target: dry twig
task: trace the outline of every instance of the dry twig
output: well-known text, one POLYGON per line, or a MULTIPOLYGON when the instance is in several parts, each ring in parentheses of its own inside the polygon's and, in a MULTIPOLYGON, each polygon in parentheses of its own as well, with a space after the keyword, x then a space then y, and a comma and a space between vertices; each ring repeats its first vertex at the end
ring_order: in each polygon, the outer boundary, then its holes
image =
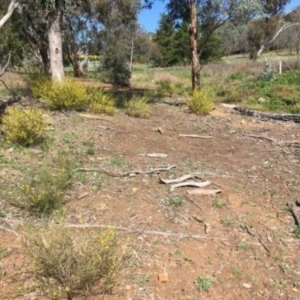
POLYGON ((115 173, 110 171, 103 168, 96 169, 80 168, 76 169, 77 171, 86 172, 100 172, 113 177, 124 177, 128 176, 132 174, 148 174, 155 173, 163 171, 168 171, 174 168, 176 168, 176 166, 172 165, 171 166, 155 168, 156 169, 151 169, 147 171, 135 170, 125 172, 121 173, 115 173))
POLYGON ((171 232, 162 231, 150 230, 142 230, 140 231, 136 229, 134 229, 123 227, 109 225, 97 224, 82 224, 78 225, 74 224, 64 224, 62 225, 56 225, 58 226, 62 226, 70 228, 76 228, 80 229, 91 228, 89 229, 98 228, 104 228, 131 233, 138 233, 141 235, 155 235, 167 237, 182 238, 189 238, 202 239, 223 240, 223 241, 228 240, 228 238, 210 237, 205 236, 196 234, 171 232))
POLYGON ((185 137, 194 138, 209 139, 213 139, 213 137, 211 136, 204 136, 192 134, 179 134, 179 137, 185 137))

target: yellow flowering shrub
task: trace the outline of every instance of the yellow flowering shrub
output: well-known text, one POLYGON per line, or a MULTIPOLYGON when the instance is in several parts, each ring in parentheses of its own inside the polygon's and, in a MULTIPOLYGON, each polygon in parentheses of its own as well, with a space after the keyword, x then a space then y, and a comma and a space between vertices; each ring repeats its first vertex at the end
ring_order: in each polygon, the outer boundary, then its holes
POLYGON ((144 97, 138 97, 136 96, 129 100, 126 105, 126 109, 125 111, 127 115, 135 117, 145 118, 149 117, 150 105, 147 103, 147 99, 144 97))
POLYGON ((22 145, 27 146, 38 143, 44 140, 48 128, 49 120, 44 114, 41 110, 34 108, 29 108, 23 109, 16 107, 9 107, 6 111, 2 118, 2 124, 1 129, 4 135, 6 140, 10 143, 14 143, 22 145))
POLYGON ((89 95, 89 103, 90 101, 89 107, 91 111, 97 114, 99 114, 103 113, 109 115, 114 115, 116 110, 115 103, 114 99, 109 95, 102 90, 93 90, 89 95))
POLYGON ((39 78, 31 80, 30 85, 33 96, 40 99, 43 102, 51 109, 59 109, 74 110, 81 111, 87 108, 89 103, 89 99, 86 87, 79 82, 73 79, 66 79, 62 82, 54 82, 51 80, 43 77, 39 78))
POLYGON ((30 232, 25 239, 24 245, 27 254, 31 259, 33 267, 33 271, 40 284, 40 288, 49 298, 60 299, 64 298, 71 299, 77 295, 83 295, 87 296, 89 292, 93 291, 94 285, 97 281, 97 293, 103 293, 108 292, 115 286, 115 279, 118 267, 118 263, 116 255, 117 245, 117 236, 115 232, 111 230, 100 230, 92 231, 92 229, 76 231, 74 229, 51 226, 39 232, 30 232))
POLYGON ((207 114, 213 110, 214 108, 214 104, 212 100, 212 90, 208 88, 203 88, 202 90, 198 90, 194 91, 191 99, 186 102, 186 104, 190 110, 192 112, 198 115, 203 115, 207 114))

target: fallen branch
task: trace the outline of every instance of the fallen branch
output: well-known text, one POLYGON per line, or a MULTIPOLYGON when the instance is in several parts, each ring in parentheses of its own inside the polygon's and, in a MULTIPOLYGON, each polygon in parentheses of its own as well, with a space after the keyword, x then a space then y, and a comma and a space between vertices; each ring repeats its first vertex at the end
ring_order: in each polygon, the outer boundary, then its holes
POLYGON ((187 194, 192 195, 204 195, 202 196, 209 195, 215 195, 222 192, 223 191, 219 189, 217 190, 207 189, 203 189, 199 188, 201 189, 196 189, 187 191, 187 194))
POLYGON ((103 168, 96 169, 80 168, 76 169, 76 171, 87 172, 100 172, 113 177, 125 177, 134 174, 136 175, 141 174, 148 174, 155 173, 163 171, 168 171, 174 168, 176 168, 176 166, 172 165, 167 167, 163 167, 147 170, 149 171, 134 170, 121 173, 115 173, 110 171, 103 168))
POLYGON ((185 137, 194 138, 209 139, 213 139, 213 137, 211 136, 205 136, 190 134, 179 134, 179 137, 185 137))
MULTIPOLYGON (((199 205, 193 200, 187 196, 184 197, 188 200, 202 211, 203 211, 203 210, 200 205, 199 205)), ((195 219, 200 222, 199 219, 194 216, 195 219)))
POLYGON ((191 181, 187 182, 184 182, 176 184, 171 185, 170 192, 171 190, 171 192, 175 190, 176 188, 189 186, 201 188, 201 187, 205 187, 211 184, 211 182, 210 181, 200 182, 196 182, 191 181))
POLYGON ((270 250, 265 244, 262 239, 263 238, 258 238, 259 243, 263 246, 263 247, 268 253, 272 252, 270 250))
POLYGON ((279 142, 280 145, 290 147, 300 148, 300 141, 283 141, 279 142))
POLYGON ((190 174, 184 175, 180 177, 173 179, 162 179, 161 177, 159 178, 161 183, 168 184, 174 183, 178 183, 189 179, 195 178, 202 179, 202 177, 203 177, 201 173, 197 173, 193 174, 190 174))
POLYGON ((243 136, 244 136, 257 139, 262 139, 267 140, 274 143, 278 143, 277 142, 275 139, 263 136, 252 135, 248 134, 243 134, 243 136))
POLYGON ((155 158, 165 158, 169 155, 162 153, 147 153, 143 154, 139 154, 139 156, 145 156, 155 158))
POLYGON ((300 115, 290 114, 275 114, 262 112, 249 109, 241 107, 234 107, 233 109, 239 113, 243 115, 245 115, 255 117, 264 120, 271 120, 269 119, 284 121, 291 121, 296 123, 300 123, 300 115))
POLYGON ((6 227, 0 225, 0 230, 4 230, 15 235, 19 237, 20 236, 22 235, 17 232, 13 230, 6 227))
POLYGON ((126 232, 131 233, 137 233, 143 235, 155 235, 167 237, 184 238, 206 239, 219 240, 228 240, 227 238, 211 237, 209 237, 201 235, 185 233, 168 232, 164 231, 148 230, 141 230, 141 231, 134 229, 123 227, 107 225, 99 224, 82 224, 78 225, 74 224, 65 224, 61 225, 55 225, 62 227, 60 226, 71 228, 77 228, 81 229, 90 228, 90 229, 97 228, 103 228, 126 232))

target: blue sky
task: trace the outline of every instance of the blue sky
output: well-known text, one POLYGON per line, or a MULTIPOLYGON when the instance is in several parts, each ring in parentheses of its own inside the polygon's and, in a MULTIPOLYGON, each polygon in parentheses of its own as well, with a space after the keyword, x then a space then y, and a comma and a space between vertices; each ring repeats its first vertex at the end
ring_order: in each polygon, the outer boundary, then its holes
MULTIPOLYGON (((161 14, 164 10, 167 1, 162 2, 157 0, 156 0, 151 10, 144 10, 140 13, 139 17, 139 21, 141 25, 146 31, 151 32, 155 32, 158 26, 158 21, 160 17, 160 12, 161 14)), ((286 10, 288 11, 292 8, 298 5, 300 5, 300 0, 291 0, 290 4, 286 6, 286 10)))

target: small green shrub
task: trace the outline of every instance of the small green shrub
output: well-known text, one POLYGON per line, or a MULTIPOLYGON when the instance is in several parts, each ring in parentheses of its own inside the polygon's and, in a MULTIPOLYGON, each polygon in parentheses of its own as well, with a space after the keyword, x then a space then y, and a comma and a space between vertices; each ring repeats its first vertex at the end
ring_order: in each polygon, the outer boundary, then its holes
POLYGON ((183 202, 182 198, 180 196, 176 196, 169 199, 169 205, 177 207, 181 206, 183 202))
POLYGON ((194 285, 199 291, 203 291, 208 292, 213 283, 212 279, 208 276, 201 276, 197 277, 195 281, 194 280, 194 285))
POLYGON ((114 99, 109 95, 107 94, 102 90, 93 90, 89 95, 89 103, 90 101, 89 107, 91 111, 97 114, 99 114, 103 113, 109 115, 114 115, 116 110, 115 103, 114 99))
POLYGON ((157 88, 160 94, 166 97, 170 96, 172 95, 174 91, 174 87, 172 85, 170 81, 166 80, 160 80, 155 83, 158 85, 158 88, 157 88))
POLYGON ((260 74, 258 78, 259 80, 264 81, 271 81, 275 79, 276 78, 275 74, 272 69, 272 63, 266 60, 265 62, 263 71, 260 74))
POLYGON ((207 114, 210 112, 214 109, 214 104, 212 100, 212 93, 211 89, 205 88, 203 89, 194 91, 194 92, 191 99, 186 102, 187 105, 191 112, 196 113, 194 114, 201 115, 207 114))
POLYGON ((18 189, 19 195, 13 200, 13 204, 34 213, 41 213, 50 215, 53 211, 61 208, 63 204, 64 195, 67 188, 69 188, 71 184, 71 179, 73 175, 73 163, 61 155, 61 156, 53 159, 57 166, 51 168, 51 172, 46 168, 41 170, 40 173, 31 178, 26 182, 19 185, 18 189))
POLYGON ((87 231, 73 232, 70 228, 56 227, 50 227, 39 232, 30 230, 24 240, 24 246, 25 252, 32 262, 32 270, 38 282, 40 290, 51 299, 73 299, 77 295, 87 295, 95 289, 93 285, 97 282, 97 292, 102 294, 108 292, 114 287, 117 268, 116 250, 117 248, 117 237, 115 232, 110 230, 87 231))
POLYGON ((37 79, 32 80, 30 84, 32 92, 34 97, 40 98, 50 109, 58 109, 75 110, 80 111, 84 110, 88 107, 89 101, 87 90, 81 83, 73 79, 66 79, 62 82, 55 82, 42 78, 41 80, 37 79))
POLYGON ((137 117, 145 118, 149 117, 150 106, 149 105, 145 97, 134 97, 128 101, 126 105, 126 111, 125 109, 126 114, 130 116, 137 117))
POLYGON ((34 108, 29 108, 23 109, 15 107, 9 107, 6 111, 2 118, 2 126, 1 128, 6 140, 10 143, 14 143, 19 144, 24 146, 28 146, 42 142, 45 138, 48 127, 49 122, 48 118, 44 115, 42 111, 34 108))

